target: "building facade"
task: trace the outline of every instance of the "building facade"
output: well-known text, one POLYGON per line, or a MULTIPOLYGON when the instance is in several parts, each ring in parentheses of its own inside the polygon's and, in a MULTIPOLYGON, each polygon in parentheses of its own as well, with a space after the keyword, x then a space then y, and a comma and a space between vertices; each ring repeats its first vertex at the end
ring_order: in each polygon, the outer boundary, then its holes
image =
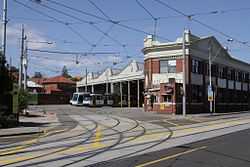
POLYGON ((250 88, 249 81, 250 65, 242 61, 236 59, 229 55, 228 51, 212 36, 200 38, 191 34, 191 32, 186 30, 183 37, 179 38, 174 42, 163 43, 153 40, 152 36, 148 36, 144 41, 144 46, 143 50, 144 56, 145 93, 144 102, 145 111, 152 111, 172 113, 182 113, 182 98, 184 93, 183 88, 183 64, 184 52, 185 54, 185 68, 186 98, 186 109, 187 113, 194 113, 209 112, 208 90, 209 80, 209 56, 212 64, 211 69, 211 81, 213 92, 213 111, 218 112, 236 111, 249 110, 249 96, 250 88), (185 47, 183 47, 183 39, 185 39, 185 47))
POLYGON ((54 76, 56 77, 47 78, 42 81, 42 85, 44 86, 45 92, 47 94, 58 94, 66 96, 71 97, 75 89, 75 82, 63 76, 54 76))
POLYGON ((109 68, 105 69, 102 73, 98 74, 88 73, 86 78, 84 75, 83 79, 76 84, 77 87, 76 92, 88 92, 100 94, 112 94, 115 98, 115 103, 122 107, 124 106, 131 107, 141 107, 143 103, 144 99, 143 93, 144 87, 144 76, 143 67, 144 67, 143 63, 140 63, 133 60, 126 67, 122 69, 113 69, 109 68))

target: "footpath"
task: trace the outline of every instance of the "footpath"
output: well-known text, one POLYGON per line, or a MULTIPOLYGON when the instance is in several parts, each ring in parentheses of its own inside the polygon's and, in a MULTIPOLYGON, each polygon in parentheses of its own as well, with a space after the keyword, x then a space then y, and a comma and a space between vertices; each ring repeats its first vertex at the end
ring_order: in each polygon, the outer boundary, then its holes
POLYGON ((0 129, 0 138, 3 137, 7 137, 27 135, 37 134, 44 133, 50 124, 53 123, 58 122, 56 114, 52 113, 48 113, 40 111, 29 111, 27 115, 20 116, 20 122, 18 127, 12 128, 4 128, 0 129))

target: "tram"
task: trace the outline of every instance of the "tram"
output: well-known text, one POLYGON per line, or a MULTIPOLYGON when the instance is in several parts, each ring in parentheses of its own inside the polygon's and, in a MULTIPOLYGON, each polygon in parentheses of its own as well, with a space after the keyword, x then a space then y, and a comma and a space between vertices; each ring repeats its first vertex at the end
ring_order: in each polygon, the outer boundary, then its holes
POLYGON ((71 100, 70 99, 70 104, 76 106, 93 106, 91 107, 99 106, 103 106, 104 104, 104 96, 101 94, 94 94, 83 92, 77 92, 75 93, 74 93, 71 100))
POLYGON ((114 96, 111 94, 105 94, 104 97, 104 105, 107 106, 113 106, 114 104, 114 96))
POLYGON ((71 100, 70 99, 70 104, 76 106, 83 106, 84 104, 84 102, 85 104, 87 100, 85 99, 87 99, 91 96, 90 95, 89 93, 79 92, 75 92, 77 93, 74 93, 71 100))

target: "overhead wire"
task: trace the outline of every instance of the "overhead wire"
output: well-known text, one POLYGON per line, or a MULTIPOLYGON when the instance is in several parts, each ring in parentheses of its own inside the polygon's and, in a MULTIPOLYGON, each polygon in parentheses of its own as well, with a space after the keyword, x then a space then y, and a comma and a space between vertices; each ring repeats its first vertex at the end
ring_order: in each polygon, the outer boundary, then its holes
POLYGON ((46 70, 46 71, 50 71, 56 73, 60 73, 60 70, 55 69, 57 70, 51 68, 45 67, 44 64, 39 64, 32 62, 32 64, 30 65, 35 66, 43 70, 47 69, 46 70))
MULTIPOLYGON (((87 1, 92 4, 96 9, 102 13, 104 17, 105 17, 109 20, 113 20, 112 19, 109 15, 104 12, 105 11, 101 9, 97 4, 90 0, 87 1)), ((116 39, 116 43, 117 43, 122 47, 126 54, 127 56, 128 54, 128 50, 127 52, 126 46, 127 45, 123 44, 117 40, 116 39)), ((111 29, 106 30, 109 32, 104 34, 105 36, 108 35, 109 35, 109 33, 113 28, 115 25, 116 24, 111 24, 113 25, 109 28, 111 29)))
MULTIPOLYGON (((112 23, 113 24, 118 25, 118 26, 126 29, 129 30, 140 33, 147 35, 153 34, 148 32, 147 32, 143 30, 133 27, 120 23, 119 20, 110 20, 104 17, 98 16, 84 11, 76 8, 71 7, 62 3, 52 0, 45 0, 47 1, 54 4, 71 10, 82 14, 85 15, 90 16, 103 21, 112 23)), ((173 41, 165 37, 157 35, 157 39, 158 38, 168 41, 173 41)))
POLYGON ((103 17, 104 15, 107 19, 112 20, 111 17, 110 17, 100 8, 92 1, 90 0, 87 1, 92 4, 95 8, 103 14, 103 17))
POLYGON ((70 26, 69 27, 70 23, 66 22, 60 20, 55 17, 49 15, 44 12, 38 11, 40 10, 35 9, 28 5, 21 2, 17 0, 12 0, 16 3, 28 9, 32 10, 32 11, 37 13, 43 16, 51 19, 58 23, 59 23, 65 26, 73 33, 79 38, 85 42, 85 43, 89 44, 90 42, 81 36, 79 36, 79 33, 71 27, 70 26))
POLYGON ((139 0, 136 0, 136 3, 149 15, 150 15, 154 22, 154 29, 153 38, 157 37, 156 36, 156 34, 157 28, 158 18, 153 15, 139 0))
POLYGON ((49 50, 33 49, 28 49, 29 51, 38 52, 46 53, 57 54, 77 55, 99 55, 112 54, 117 55, 121 53, 117 52, 81 52, 65 51, 49 50))
POLYGON ((238 40, 238 39, 219 30, 197 19, 193 18, 191 17, 193 16, 188 15, 181 11, 171 6, 165 2, 164 2, 161 0, 153 0, 156 2, 176 12, 177 13, 178 13, 188 18, 188 19, 197 23, 208 29, 213 31, 227 38, 233 39, 235 41, 248 47, 250 47, 250 45, 247 45, 247 42, 245 41, 238 40))
MULTIPOLYGON (((97 26, 95 24, 93 21, 84 20, 84 19, 77 17, 71 14, 65 12, 61 10, 59 10, 55 8, 49 6, 42 3, 36 3, 39 5, 50 10, 58 13, 63 15, 74 19, 83 22, 81 23, 85 23, 91 26, 96 30, 104 35, 117 44, 121 46, 123 44, 116 39, 111 36, 107 33, 106 33, 97 26)), ((32 0, 31 2, 33 2, 32 0)))
MULTIPOLYGON (((99 45, 102 40, 104 39, 105 35, 102 35, 92 46, 89 51, 90 52, 92 52, 94 49, 95 48, 99 45)), ((106 34, 110 33, 114 26, 113 23, 105 32, 106 34)))
MULTIPOLYGON (((189 16, 193 17, 197 16, 212 15, 219 15, 227 13, 236 12, 240 12, 249 10, 250 12, 250 8, 236 8, 234 9, 226 9, 222 10, 222 9, 215 10, 204 12, 200 12, 188 14, 189 16)), ((13 19, 22 20, 32 21, 39 22, 52 22, 57 23, 56 21, 47 19, 41 19, 35 18, 37 19, 32 18, 22 17, 11 16, 10 15, 9 20, 13 19)), ((147 21, 151 20, 151 16, 150 18, 138 18, 124 19, 120 19, 116 21, 118 22, 125 22, 142 21, 147 21)), ((177 15, 173 15, 171 16, 162 16, 156 17, 157 19, 162 20, 176 18, 180 18, 184 16, 177 15)), ((81 22, 67 22, 72 25, 77 24, 85 24, 81 22)), ((95 21, 95 24, 104 23, 102 22, 107 22, 107 20, 105 21, 95 21)))
MULTIPOLYGON (((106 18, 111 20, 111 18, 101 9, 93 2, 90 0, 87 1, 94 6, 97 10, 101 12, 103 16, 107 17, 106 18)), ((92 52, 95 47, 104 39, 105 35, 102 35, 97 41, 90 49, 89 51, 92 52)), ((109 34, 112 29, 113 29, 114 25, 113 24, 106 30, 105 34, 109 34)))

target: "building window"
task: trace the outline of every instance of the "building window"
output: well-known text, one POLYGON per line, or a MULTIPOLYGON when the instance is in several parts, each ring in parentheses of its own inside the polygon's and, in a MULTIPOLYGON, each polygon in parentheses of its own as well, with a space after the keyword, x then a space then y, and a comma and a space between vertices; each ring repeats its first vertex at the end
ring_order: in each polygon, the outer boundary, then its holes
POLYGON ((197 60, 192 59, 192 73, 199 73, 199 61, 197 60))
POLYGON ((249 82, 249 73, 244 73, 245 75, 244 81, 247 82, 249 82))
POLYGON ((194 102, 202 102, 202 95, 203 95, 202 91, 202 87, 197 85, 192 85, 191 88, 192 86, 191 93, 191 101, 194 102))
POLYGON ((203 63, 201 61, 192 59, 192 73, 203 74, 203 63))
POLYGON ((212 64, 211 67, 211 75, 216 77, 218 74, 218 66, 214 64, 212 64))
POLYGON ((222 78, 226 79, 227 77, 227 67, 223 67, 223 71, 222 78))
POLYGON ((223 69, 225 68, 221 67, 218 67, 218 71, 220 79, 221 78, 223 78, 223 69))
POLYGON ((242 72, 238 72, 238 81, 241 81, 239 82, 243 81, 243 73, 242 72))
POLYGON ((235 70, 231 69, 232 70, 228 70, 228 79, 233 80, 235 80, 235 70))
POLYGON ((160 73, 176 73, 176 60, 161 60, 160 63, 160 73))
POLYGON ((163 95, 163 102, 172 102, 172 96, 170 95, 163 95))

